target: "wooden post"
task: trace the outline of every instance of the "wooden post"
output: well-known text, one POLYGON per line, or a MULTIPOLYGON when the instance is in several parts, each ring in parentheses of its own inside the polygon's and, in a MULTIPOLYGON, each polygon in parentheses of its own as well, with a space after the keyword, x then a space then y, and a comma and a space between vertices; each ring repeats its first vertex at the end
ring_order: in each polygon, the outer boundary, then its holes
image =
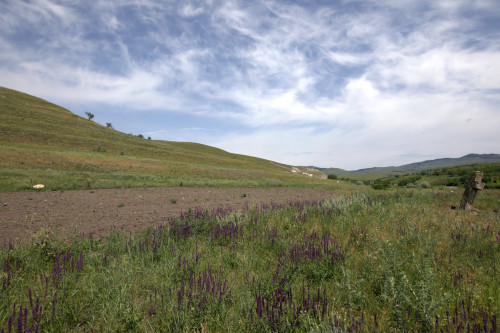
POLYGON ((466 210, 471 210, 473 202, 478 191, 483 189, 485 184, 482 181, 483 176, 483 172, 479 171, 474 171, 469 178, 469 179, 465 184, 465 190, 460 204, 460 208, 466 210))

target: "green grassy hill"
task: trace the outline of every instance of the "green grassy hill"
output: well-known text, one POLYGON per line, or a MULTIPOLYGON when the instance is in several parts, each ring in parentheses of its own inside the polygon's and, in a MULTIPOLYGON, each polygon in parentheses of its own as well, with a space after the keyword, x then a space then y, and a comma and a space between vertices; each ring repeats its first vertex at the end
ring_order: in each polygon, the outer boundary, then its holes
POLYGON ((229 153, 220 149, 196 143, 149 140, 111 129, 79 116, 65 109, 41 99, 13 90, 0 87, 0 172, 0 191, 17 191, 29 189, 35 184, 42 183, 49 189, 68 189, 155 186, 284 186, 325 183, 321 179, 291 172, 291 166, 257 158, 229 153))
POLYGON ((395 167, 377 167, 357 170, 352 173, 384 173, 407 172, 417 172, 452 167, 465 165, 497 163, 500 162, 500 154, 469 154, 458 158, 445 158, 423 161, 395 167))
POLYGON ((482 180, 485 184, 485 189, 500 189, 500 163, 481 163, 444 168, 423 171, 411 173, 386 175, 382 173, 378 174, 363 173, 344 176, 340 179, 356 184, 372 185, 376 189, 384 189, 395 186, 400 187, 415 187, 452 186, 463 187, 464 182, 468 180, 473 171, 479 171, 483 172, 483 178, 482 180))
POLYGON ((425 171, 420 172, 422 179, 427 180, 432 185, 462 186, 464 183, 470 176, 473 171, 478 170, 483 172, 483 178, 482 180, 485 184, 485 188, 490 189, 500 189, 500 163, 494 163, 486 164, 483 163, 479 164, 474 164, 463 166, 458 166, 425 171))
POLYGON ((460 166, 496 163, 500 163, 500 154, 470 154, 457 158, 444 158, 424 161, 398 166, 365 168, 357 170, 349 171, 337 168, 315 168, 327 175, 333 174, 339 177, 346 177, 358 180, 376 179, 376 178, 400 176, 409 173, 414 173, 431 170, 460 166))

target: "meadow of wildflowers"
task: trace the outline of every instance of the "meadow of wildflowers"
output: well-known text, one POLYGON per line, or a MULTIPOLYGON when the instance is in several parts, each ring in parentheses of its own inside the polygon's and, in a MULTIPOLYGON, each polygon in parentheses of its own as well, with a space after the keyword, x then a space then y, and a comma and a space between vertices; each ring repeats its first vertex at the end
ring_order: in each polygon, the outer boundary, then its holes
POLYGON ((103 332, 107 331, 166 332, 202 331, 215 332, 498 332, 497 319, 500 309, 500 279, 497 265, 500 257, 500 217, 491 211, 500 204, 500 193, 484 191, 484 203, 477 199, 483 212, 475 213, 450 210, 450 204, 459 202, 459 196, 445 191, 425 189, 343 194, 329 201, 291 201, 285 204, 267 203, 237 211, 224 207, 209 211, 195 208, 139 234, 110 234, 106 239, 96 240, 89 236, 68 240, 34 239, 30 245, 18 246, 13 244, 0 250, 1 277, 0 294, 0 332, 103 332))

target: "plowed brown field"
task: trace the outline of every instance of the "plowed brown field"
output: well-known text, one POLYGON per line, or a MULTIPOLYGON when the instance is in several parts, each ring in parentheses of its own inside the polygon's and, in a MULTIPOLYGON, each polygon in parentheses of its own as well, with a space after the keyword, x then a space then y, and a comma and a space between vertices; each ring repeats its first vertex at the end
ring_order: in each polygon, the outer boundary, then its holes
POLYGON ((219 207, 232 207, 237 209, 247 204, 251 207, 263 203, 280 203, 292 200, 319 200, 332 198, 335 193, 316 189, 275 188, 201 188, 179 187, 177 188, 141 188, 86 190, 58 192, 52 191, 0 193, 0 246, 6 246, 9 242, 18 243, 27 243, 34 237, 48 234, 51 237, 64 238, 76 235, 91 235, 100 238, 114 230, 134 233, 150 226, 164 223, 170 217, 176 217, 192 208, 200 207, 209 210, 219 207))

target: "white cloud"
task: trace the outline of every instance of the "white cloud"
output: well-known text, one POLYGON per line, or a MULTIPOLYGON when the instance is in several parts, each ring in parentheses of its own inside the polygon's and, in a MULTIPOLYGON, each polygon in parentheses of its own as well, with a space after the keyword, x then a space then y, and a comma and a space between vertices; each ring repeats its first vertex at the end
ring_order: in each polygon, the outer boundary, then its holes
POLYGON ((369 60, 367 56, 365 55, 348 53, 346 52, 339 52, 327 51, 325 55, 328 59, 335 63, 342 65, 348 66, 353 65, 362 65, 367 64, 369 60))
POLYGON ((2 13, 0 44, 0 84, 52 100, 77 104, 98 103, 125 108, 130 112, 154 109, 158 112, 183 112, 226 121, 231 119, 236 130, 223 138, 214 132, 210 140, 230 150, 269 158, 296 164, 320 164, 331 167, 340 162, 351 168, 364 166, 358 157, 382 164, 393 164, 411 156, 444 155, 467 148, 466 154, 485 146, 494 151, 500 144, 493 125, 500 123, 497 107, 500 82, 500 35, 491 28, 484 34, 482 17, 498 17, 499 4, 494 1, 375 1, 363 3, 362 7, 355 1, 343 1, 330 6, 312 2, 305 6, 282 1, 264 0, 253 2, 231 0, 223 1, 158 2, 150 0, 111 1, 88 3, 83 11, 77 2, 58 2, 51 0, 37 0, 30 2, 8 0, 0 3, 2 13), (475 139, 469 143, 463 140, 460 133, 473 129, 475 139), (27 33, 25 28, 42 27, 27 33))
POLYGON ((19 79, 19 72, 4 72, 1 81, 8 81, 10 87, 31 93, 52 100, 56 100, 67 103, 103 103, 141 110, 150 109, 166 108, 175 109, 179 108, 183 103, 174 96, 168 96, 158 91, 163 79, 157 75, 137 68, 132 70, 128 76, 117 76, 91 71, 81 68, 74 68, 53 63, 32 63, 19 64, 25 72, 23 79, 19 79), (58 69, 57 74, 52 70, 56 65, 58 69))
POLYGON ((375 99, 358 110, 351 110, 349 105, 339 105, 342 109, 337 120, 331 119, 325 124, 298 128, 293 126, 275 128, 261 127, 249 134, 232 133, 212 144, 228 151, 258 156, 295 165, 313 164, 325 167, 333 166, 349 169, 357 169, 361 167, 399 165, 418 161, 422 155, 426 158, 457 157, 473 152, 496 152, 498 145, 496 130, 500 117, 493 107, 463 98, 451 103, 449 96, 441 96, 430 101, 424 96, 417 97, 407 96, 393 97, 388 100, 375 99), (477 137, 477 141, 470 141, 471 136, 477 137), (490 120, 485 122, 480 119, 490 120))
POLYGON ((2 20, 0 20, 0 26, 4 32, 11 32, 20 27, 24 27, 27 25, 36 26, 40 29, 48 24, 53 25, 54 19, 60 24, 67 26, 75 19, 75 16, 71 10, 52 1, 48 0, 37 0, 30 2, 7 0, 1 3, 0 7, 2 14, 2 20))
POLYGON ((189 18, 197 16, 203 13, 204 11, 205 10, 201 7, 197 7, 197 8, 190 3, 188 3, 188 4, 181 8, 180 12, 179 10, 179 15, 183 17, 189 18))

